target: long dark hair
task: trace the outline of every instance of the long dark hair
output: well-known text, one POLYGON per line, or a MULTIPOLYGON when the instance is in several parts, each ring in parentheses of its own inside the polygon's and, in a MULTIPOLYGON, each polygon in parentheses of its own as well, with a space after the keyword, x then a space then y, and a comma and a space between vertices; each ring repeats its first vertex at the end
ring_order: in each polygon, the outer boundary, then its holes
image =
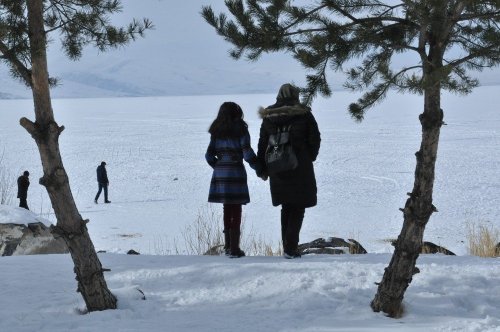
POLYGON ((211 125, 208 131, 211 135, 219 138, 238 137, 242 136, 248 129, 247 123, 243 120, 244 116, 241 107, 237 104, 233 102, 225 102, 220 106, 218 114, 216 118, 211 125))

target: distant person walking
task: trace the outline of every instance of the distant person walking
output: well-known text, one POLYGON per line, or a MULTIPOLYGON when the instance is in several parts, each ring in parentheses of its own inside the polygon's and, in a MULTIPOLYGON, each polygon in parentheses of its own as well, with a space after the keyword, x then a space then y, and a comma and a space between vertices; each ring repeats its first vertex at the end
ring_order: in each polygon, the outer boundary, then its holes
POLYGON ((29 177, 29 173, 28 171, 24 171, 23 175, 22 175, 17 179, 18 191, 17 197, 18 199, 19 197, 20 201, 19 207, 25 208, 25 209, 29 210, 29 208, 27 204, 27 198, 28 188, 30 184, 29 177))
MULTIPOLYGON (((298 250, 299 236, 306 208, 317 205, 317 189, 313 163, 318 154, 320 146, 320 134, 317 123, 310 108, 300 103, 299 98, 299 89, 289 84, 284 84, 280 89, 275 104, 259 110, 259 114, 263 120, 261 125, 257 156, 264 168, 258 175, 265 179, 269 174, 270 182, 270 188, 273 206, 281 206, 281 231, 285 259, 297 258, 301 256, 298 250), (274 173, 271 168, 269 153, 275 149, 279 151, 281 141, 285 141, 289 142, 295 161, 294 168, 274 173)), ((277 159, 276 155, 271 157, 277 159)))
POLYGON ((208 201, 214 203, 223 203, 223 209, 225 252, 230 258, 238 258, 246 255, 240 248, 240 232, 242 205, 250 202, 247 180, 247 174, 243 163, 244 159, 254 170, 259 168, 256 155, 251 147, 248 126, 244 120, 243 112, 240 106, 233 102, 226 102, 221 105, 217 116, 209 128, 211 139, 205 155, 206 160, 213 169, 213 173, 210 186, 208 201))
POLYGON ((112 202, 108 200, 108 190, 109 182, 107 174, 107 171, 105 167, 107 163, 103 161, 97 168, 97 173, 98 191, 95 198, 94 202, 98 205, 98 199, 103 189, 104 189, 104 193, 105 203, 110 203, 112 202))

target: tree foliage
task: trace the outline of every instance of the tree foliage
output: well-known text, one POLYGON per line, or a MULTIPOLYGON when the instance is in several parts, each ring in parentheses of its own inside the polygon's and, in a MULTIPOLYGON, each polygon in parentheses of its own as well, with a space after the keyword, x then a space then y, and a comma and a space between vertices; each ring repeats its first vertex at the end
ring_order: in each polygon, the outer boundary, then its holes
POLYGON ((68 177, 63 165, 59 147, 59 137, 65 126, 59 126, 55 120, 50 94, 50 84, 55 84, 55 80, 49 78, 47 55, 48 37, 53 33, 58 33, 64 51, 68 57, 75 60, 81 57, 83 48, 87 45, 93 45, 102 51, 125 44, 153 26, 146 18, 142 23, 134 21, 125 28, 112 25, 109 16, 121 9, 120 0, 0 0, 0 59, 10 67, 13 75, 23 81, 32 91, 35 116, 35 122, 25 118, 20 119, 20 123, 34 139, 39 149, 44 176, 38 182, 47 189, 57 220, 57 225, 51 227, 51 232, 63 238, 68 248, 74 263, 74 270, 78 284, 77 291, 81 293, 89 311, 116 309, 117 299, 108 288, 103 273, 107 270, 102 267, 88 232, 86 225, 89 221, 82 218, 76 206, 71 190, 68 177))
POLYGON ((349 106, 350 115, 361 122, 367 109, 383 99, 391 88, 403 93, 423 94, 423 111, 419 118, 422 128, 422 138, 416 161, 414 186, 401 210, 404 217, 403 227, 396 242, 393 255, 371 304, 372 309, 377 312, 382 311, 392 317, 400 317, 404 310, 402 303, 405 292, 418 270, 416 263, 421 251, 425 227, 431 216, 437 210, 433 203, 433 192, 438 145, 444 113, 441 107, 441 93, 443 89, 458 93, 467 93, 479 83, 467 73, 498 65, 500 61, 500 1, 454 0, 447 1, 429 0, 317 0, 307 5, 294 5, 299 0, 226 0, 226 5, 234 19, 230 19, 224 14, 216 15, 210 7, 203 7, 202 14, 221 36, 234 45, 231 55, 237 59, 243 56, 255 61, 263 52, 288 52, 308 70, 307 85, 303 90, 306 103, 310 103, 317 93, 327 96, 331 93, 327 78, 327 70, 344 71, 347 75, 346 88, 365 92, 358 101, 349 106))
MULTIPOLYGON (((104 51, 124 45, 138 36, 142 36, 145 30, 152 28, 152 23, 147 18, 140 21, 134 20, 125 27, 114 26, 109 18, 122 10, 121 1, 117 0, 44 0, 44 21, 46 29, 46 33, 49 38, 53 35, 60 40, 64 52, 71 60, 77 60, 82 56, 82 52, 85 46, 90 45, 104 51)), ((27 85, 31 86, 31 62, 28 32, 27 4, 25 0, 0 0, 0 60, 9 66, 13 76, 18 78, 27 85)), ((57 80, 51 77, 50 82, 53 86, 57 80)))
POLYGON ((317 94, 328 96, 332 93, 327 78, 328 70, 343 71, 347 74, 346 88, 365 91, 364 95, 348 109, 356 120, 362 120, 366 110, 385 97, 390 88, 405 92, 422 94, 426 87, 439 82, 442 88, 457 93, 469 93, 479 82, 466 73, 470 70, 480 70, 498 65, 500 61, 500 0, 485 1, 467 0, 439 1, 418 1, 402 0, 398 1, 356 0, 316 0, 307 5, 294 5, 298 1, 284 0, 226 0, 225 3, 232 17, 223 13, 216 15, 210 7, 204 7, 201 12, 206 21, 215 28, 218 33, 234 46, 231 56, 237 59, 244 57, 250 60, 257 60, 263 53, 280 51, 289 53, 308 70, 307 85, 303 90, 306 103, 310 103, 317 94), (430 54, 431 46, 437 40, 446 40, 441 49, 443 60, 439 65, 430 61, 436 54, 430 54), (396 66, 403 53, 409 53, 404 57, 412 62, 396 66))

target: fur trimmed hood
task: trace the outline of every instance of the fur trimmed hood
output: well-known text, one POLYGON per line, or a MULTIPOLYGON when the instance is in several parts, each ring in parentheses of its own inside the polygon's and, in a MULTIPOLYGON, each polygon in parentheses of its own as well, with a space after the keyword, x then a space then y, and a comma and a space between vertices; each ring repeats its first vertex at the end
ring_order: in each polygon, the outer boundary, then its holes
POLYGON ((273 108, 269 108, 260 107, 258 111, 259 117, 263 119, 266 118, 272 118, 282 116, 291 116, 302 115, 312 111, 310 108, 301 104, 293 105, 290 106, 286 105, 279 107, 273 108))
POLYGON ((266 118, 289 117, 297 115, 301 115, 311 111, 311 109, 305 105, 301 104, 299 99, 300 89, 290 84, 283 84, 280 89, 277 96, 275 104, 267 107, 268 108, 259 108, 259 114, 262 119, 266 118))

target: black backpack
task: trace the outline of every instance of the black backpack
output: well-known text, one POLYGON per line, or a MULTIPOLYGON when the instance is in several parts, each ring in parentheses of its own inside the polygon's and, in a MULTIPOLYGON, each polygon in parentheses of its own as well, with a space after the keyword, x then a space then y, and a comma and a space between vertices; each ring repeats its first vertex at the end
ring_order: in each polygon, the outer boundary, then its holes
POLYGON ((290 133, 291 125, 287 126, 277 127, 277 132, 269 136, 268 146, 266 152, 265 157, 268 173, 270 175, 274 175, 278 173, 295 169, 298 165, 298 160, 290 141, 290 133))

